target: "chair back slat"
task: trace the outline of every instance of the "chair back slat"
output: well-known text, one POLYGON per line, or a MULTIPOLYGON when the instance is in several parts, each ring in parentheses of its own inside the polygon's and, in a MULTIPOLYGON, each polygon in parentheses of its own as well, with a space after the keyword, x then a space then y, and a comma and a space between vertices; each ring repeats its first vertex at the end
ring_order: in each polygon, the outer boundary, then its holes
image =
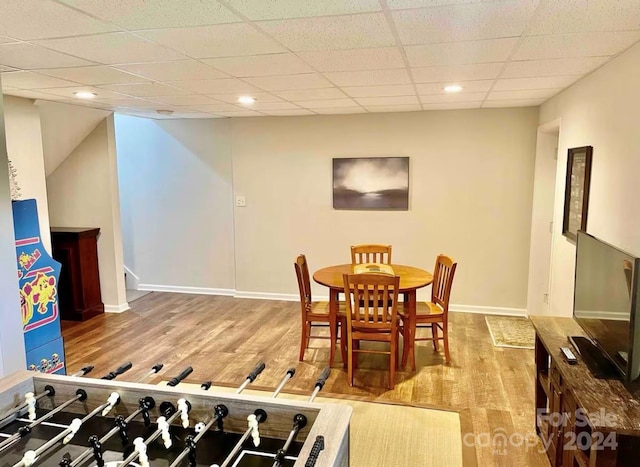
POLYGON ((432 287, 432 302, 443 308, 445 314, 448 313, 449 301, 453 280, 457 265, 451 257, 442 254, 437 257, 436 262, 432 287))
POLYGON ((399 282, 399 277, 385 274, 343 274, 345 294, 345 299, 348 329, 355 328, 362 330, 391 330, 395 331, 397 324, 397 306, 399 282))
POLYGON ((310 308, 312 300, 310 280, 308 265, 304 254, 300 254, 294 263, 294 266, 297 278, 302 309, 303 313, 310 308))
POLYGON ((367 244, 351 246, 351 263, 353 264, 374 263, 391 264, 391 257, 392 249, 391 245, 367 244))

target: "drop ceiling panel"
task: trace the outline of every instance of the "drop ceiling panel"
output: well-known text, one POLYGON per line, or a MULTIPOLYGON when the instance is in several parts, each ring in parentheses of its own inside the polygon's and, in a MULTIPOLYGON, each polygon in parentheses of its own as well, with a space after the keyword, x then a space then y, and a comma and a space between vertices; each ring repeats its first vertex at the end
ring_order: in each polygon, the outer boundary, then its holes
POLYGON ((156 83, 145 83, 143 84, 122 84, 99 86, 103 89, 107 89, 112 91, 137 97, 149 97, 172 96, 188 95, 190 92, 183 89, 156 83))
MULTIPOLYGON (((456 84, 462 85, 463 89, 459 94, 463 94, 471 92, 485 92, 490 89, 494 82, 493 80, 480 80, 476 81, 456 81, 456 84)), ((423 95, 434 94, 442 94, 445 87, 451 82, 441 82, 439 83, 425 83, 416 85, 419 94, 423 95)))
POLYGON ((519 90, 563 88, 576 81, 581 76, 577 75, 569 75, 567 76, 552 76, 546 77, 522 78, 498 79, 493 89, 496 91, 519 90))
POLYGON ((185 57, 174 51, 124 32, 87 36, 37 41, 36 43, 52 49, 105 64, 110 64, 159 61, 180 59, 185 57))
POLYGON ((116 98, 100 98, 100 96, 94 101, 102 105, 108 105, 113 107, 134 108, 152 108, 156 109, 164 107, 163 105, 157 102, 149 100, 141 99, 137 99, 132 97, 128 97, 124 96, 116 98))
POLYGON ((266 91, 279 91, 301 89, 311 89, 329 87, 333 85, 321 75, 316 73, 304 74, 260 77, 250 78, 246 78, 246 81, 266 91))
POLYGON ((161 81, 194 80, 207 79, 216 79, 226 77, 227 75, 208 66, 196 60, 180 60, 176 61, 158 62, 117 65, 118 69, 148 78, 152 80, 161 81))
POLYGON ((2 13, 0 17, 0 33, 19 39, 26 40, 40 39, 45 38, 74 36, 88 34, 95 34, 119 30, 116 26, 96 19, 50 0, 4 0, 2 4, 2 13))
POLYGON ((300 107, 290 102, 283 102, 285 101, 277 102, 265 102, 257 101, 253 104, 244 106, 249 110, 263 111, 284 110, 299 109, 300 107))
POLYGON ((367 12, 380 11, 381 8, 378 0, 282 0, 276 1, 254 0, 227 0, 227 4, 240 13, 252 20, 280 19, 338 15, 367 12))
MULTIPOLYGON (((45 92, 51 94, 70 99, 81 101, 81 99, 77 99, 74 95, 75 92, 84 91, 95 93, 97 95, 96 99, 118 98, 127 97, 119 93, 99 88, 83 85, 75 85, 75 86, 60 88, 54 88, 46 89, 45 92)), ((86 102, 91 102, 87 100, 86 102)))
POLYGON ((503 62, 495 63, 484 63, 465 65, 444 66, 412 68, 411 70, 415 83, 444 82, 449 82, 479 80, 492 79, 497 77, 505 63, 503 62))
POLYGON ((417 8, 437 6, 444 5, 448 5, 468 3, 477 3, 484 0, 387 0, 387 3, 390 9, 402 9, 417 8))
POLYGON ((274 93, 283 99, 291 101, 318 100, 327 99, 338 99, 347 97, 342 91, 337 88, 322 88, 320 89, 284 91, 278 91, 274 93))
POLYGON ((365 106, 390 105, 403 105, 418 104, 419 102, 417 96, 399 96, 397 97, 379 97, 357 98, 356 101, 361 105, 365 106))
POLYGON ((314 115, 314 112, 306 109, 301 109, 297 109, 283 110, 263 110, 262 113, 271 116, 295 116, 314 115))
POLYGON ((443 103, 444 104, 458 102, 475 102, 482 101, 485 97, 487 93, 485 92, 470 92, 466 93, 462 92, 463 93, 447 94, 436 94, 420 95, 420 101, 425 104, 443 103))
POLYGON ((388 70, 350 71, 342 72, 335 72, 325 73, 326 77, 338 86, 357 86, 378 85, 407 84, 411 82, 408 72, 404 69, 390 69, 388 70))
POLYGON ((531 36, 524 38, 521 44, 513 57, 514 60, 525 60, 601 56, 615 55, 631 45, 640 38, 640 31, 628 31, 624 32, 603 32, 595 34, 586 33, 539 36, 531 36))
POLYGON ((286 52, 282 47, 248 24, 244 23, 236 23, 211 26, 188 28, 165 29, 146 31, 139 33, 154 41, 180 51, 193 58, 208 58, 242 56, 286 52))
POLYGON ((583 58, 549 59, 543 60, 513 61, 509 62, 500 76, 506 78, 534 77, 564 75, 579 74, 585 74, 604 64, 610 57, 585 57, 583 58))
POLYGON ((18 40, 9 37, 0 35, 0 44, 5 43, 15 42, 18 40))
POLYGON ((258 112, 246 110, 239 110, 237 111, 227 111, 217 112, 214 114, 219 115, 225 117, 252 117, 261 116, 262 114, 258 112))
POLYGON ((368 48, 344 50, 326 50, 299 52, 297 55, 319 71, 323 72, 332 71, 351 71, 381 69, 404 68, 404 63, 400 50, 396 47, 381 47, 379 48, 368 48))
POLYGON ((313 110, 315 113, 323 115, 351 114, 367 113, 362 107, 358 106, 356 107, 347 107, 325 108, 318 108, 313 110))
POLYGON ((39 89, 61 87, 66 87, 75 85, 76 83, 69 81, 39 74, 34 72, 24 71, 2 73, 2 86, 9 86, 21 89, 39 89))
POLYGON ((371 86, 366 86, 344 87, 342 88, 345 93, 351 97, 375 97, 398 96, 416 95, 413 85, 408 84, 406 85, 371 86))
POLYGON ((446 110, 465 109, 469 109, 480 108, 482 103, 480 100, 476 102, 463 102, 441 103, 424 103, 422 106, 424 110, 446 110))
POLYGON ((472 64, 477 63, 502 62, 508 59, 518 42, 518 38, 503 38, 501 39, 496 39, 477 41, 469 41, 437 44, 406 46, 405 48, 410 66, 415 67, 472 64))
POLYGON ((491 91, 485 100, 504 100, 527 99, 535 99, 544 98, 546 99, 554 95, 560 91, 560 89, 537 89, 533 90, 502 91, 491 91))
POLYGON ((369 112, 401 112, 414 111, 418 111, 422 110, 421 105, 390 105, 386 106, 368 106, 364 108, 369 112))
POLYGON ((527 33, 533 35, 555 34, 591 31, 622 31, 636 29, 640 29, 640 2, 635 0, 629 1, 597 0, 573 0, 569 1, 544 2, 538 12, 535 20, 527 33))
POLYGON ((44 92, 31 90, 7 89, 3 85, 2 92, 3 94, 8 95, 27 98, 32 99, 39 99, 53 101, 57 100, 62 99, 61 97, 52 95, 44 92))
POLYGON ((524 32, 525 28, 537 5, 539 0, 517 0, 513 1, 489 2, 444 6, 425 9, 397 11, 393 12, 393 16, 402 44, 423 44, 520 36, 524 32))
MULTIPOLYGON (((209 95, 209 97, 217 100, 218 101, 235 104, 240 96, 244 93, 236 92, 237 93, 213 94, 209 95)), ((282 102, 282 99, 271 94, 263 92, 250 92, 250 95, 260 102, 282 102)))
POLYGON ((217 101, 211 98, 201 95, 183 95, 179 96, 168 96, 156 97, 152 99, 155 101, 167 105, 182 106, 203 105, 216 103, 217 101))
POLYGON ((16 68, 11 67, 2 65, 0 65, 0 73, 2 73, 12 71, 21 71, 16 68))
POLYGON ((14 43, 0 44, 0 64, 26 70, 44 68, 73 67, 93 64, 93 62, 74 57, 21 41, 20 43, 14 43))
POLYGON ((38 71, 43 74, 80 83, 92 85, 120 84, 129 83, 138 83, 149 82, 144 78, 120 71, 116 69, 106 66, 89 66, 87 67, 77 67, 63 68, 43 69, 38 71))
POLYGON ((198 94, 211 94, 234 93, 243 93, 259 91, 255 86, 234 78, 226 78, 228 79, 204 80, 176 81, 171 81, 166 83, 198 94))
POLYGON ((346 98, 342 99, 331 99, 311 101, 299 101, 295 102, 298 106, 310 109, 332 108, 347 107, 356 107, 359 105, 351 99, 346 98))
POLYGON ((487 101, 482 104, 482 108, 495 108, 514 107, 518 107, 539 106, 547 100, 545 99, 517 99, 515 100, 487 101))
POLYGON ((206 63, 224 72, 236 77, 244 77, 278 75, 305 73, 313 72, 313 68, 292 53, 283 53, 279 54, 270 54, 250 56, 219 58, 202 60, 206 63))
POLYGON ((256 23, 264 30, 291 50, 296 51, 367 48, 395 45, 390 27, 382 13, 371 13, 368 14, 328 17, 306 18, 277 21, 269 21, 256 23))
POLYGON ((213 0, 158 0, 150 1, 136 0, 132 1, 96 0, 60 0, 65 3, 102 19, 110 21, 130 30, 206 25, 225 23, 238 22, 242 20, 219 3, 213 0))
POLYGON ((244 110, 236 106, 231 104, 223 103, 215 103, 217 104, 197 105, 193 106, 189 106, 188 108, 195 111, 208 112, 212 112, 235 111, 240 111, 244 110))

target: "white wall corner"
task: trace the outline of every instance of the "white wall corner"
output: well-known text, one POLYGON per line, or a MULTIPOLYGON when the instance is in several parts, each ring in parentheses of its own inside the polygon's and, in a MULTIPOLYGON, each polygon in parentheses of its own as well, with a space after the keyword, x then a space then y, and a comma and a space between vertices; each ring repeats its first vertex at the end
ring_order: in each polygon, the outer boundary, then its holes
POLYGON ((125 302, 125 303, 117 305, 104 305, 104 311, 108 313, 121 313, 130 309, 130 308, 129 304, 125 302))
POLYGON ((127 265, 123 265, 124 272, 126 273, 125 282, 125 286, 127 290, 138 290, 140 283, 140 279, 127 265))
POLYGON ((192 294, 212 295, 231 296, 235 296, 235 290, 233 289, 207 288, 201 287, 179 286, 169 285, 145 284, 139 284, 137 290, 141 291, 166 292, 192 294))

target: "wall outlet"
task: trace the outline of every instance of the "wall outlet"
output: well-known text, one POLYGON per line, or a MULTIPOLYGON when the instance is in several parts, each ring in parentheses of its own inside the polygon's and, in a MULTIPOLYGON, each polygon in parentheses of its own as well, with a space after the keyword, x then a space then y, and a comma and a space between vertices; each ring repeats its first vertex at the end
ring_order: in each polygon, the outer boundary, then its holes
POLYGON ((246 198, 243 196, 236 196, 236 207, 246 207, 246 198))

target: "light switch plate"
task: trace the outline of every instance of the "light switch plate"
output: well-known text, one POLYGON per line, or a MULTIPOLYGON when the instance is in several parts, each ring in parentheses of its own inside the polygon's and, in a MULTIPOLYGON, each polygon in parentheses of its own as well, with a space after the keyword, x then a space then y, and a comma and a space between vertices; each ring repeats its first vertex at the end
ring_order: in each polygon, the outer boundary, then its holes
POLYGON ((236 196, 236 207, 246 207, 246 198, 243 196, 236 196))

